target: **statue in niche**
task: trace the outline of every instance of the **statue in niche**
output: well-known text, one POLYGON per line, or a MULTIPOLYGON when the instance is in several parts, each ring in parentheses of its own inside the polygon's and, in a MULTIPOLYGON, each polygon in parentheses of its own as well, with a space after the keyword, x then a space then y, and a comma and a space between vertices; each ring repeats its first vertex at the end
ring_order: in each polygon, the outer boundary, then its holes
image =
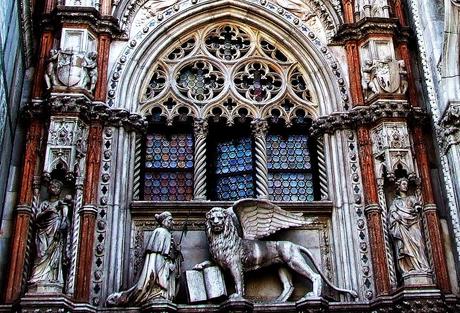
MULTIPOLYGON (((353 297, 357 297, 357 293, 352 290, 342 289, 335 286, 328 280, 316 263, 309 250, 301 246, 288 241, 262 241, 257 239, 263 238, 275 233, 280 230, 312 223, 300 215, 288 212, 266 200, 243 199, 236 202, 228 209, 216 207, 210 210, 206 215, 206 230, 210 252, 215 262, 222 268, 229 271, 235 283, 235 292, 229 298, 242 298, 245 294, 244 273, 276 264, 280 265, 278 273, 282 284, 283 290, 276 300, 278 302, 286 302, 295 289, 289 269, 312 281, 313 285, 313 291, 306 294, 304 298, 321 297, 322 279, 333 289, 340 292, 349 294, 353 297), (308 256, 316 271, 306 262, 304 256, 308 256)), ((195 266, 196 271, 212 265, 211 261, 206 261, 195 266)))
POLYGON ((431 272, 429 264, 427 260, 421 226, 421 219, 420 212, 422 208, 420 201, 417 197, 407 195, 409 184, 408 178, 401 178, 396 181, 397 189, 397 193, 390 207, 389 214, 389 230, 395 247, 395 251, 398 267, 403 277, 412 274, 425 274, 431 272))
POLYGON ((107 298, 107 304, 111 306, 119 306, 123 305, 140 306, 148 303, 152 301, 163 299, 172 301, 176 296, 182 258, 179 247, 175 242, 171 232, 171 228, 173 224, 173 219, 171 213, 166 211, 160 214, 156 214, 155 217, 160 227, 156 228, 149 239, 146 247, 144 264, 138 280, 136 284, 126 291, 114 293, 107 298))
POLYGON ((66 236, 69 225, 68 215, 72 202, 72 197, 68 195, 62 199, 61 195, 63 186, 62 182, 56 179, 49 181, 48 190, 48 200, 44 200, 40 205, 35 217, 35 234, 36 253, 31 276, 29 283, 32 285, 55 285, 61 292, 64 282, 63 269, 66 263, 65 258, 66 236))

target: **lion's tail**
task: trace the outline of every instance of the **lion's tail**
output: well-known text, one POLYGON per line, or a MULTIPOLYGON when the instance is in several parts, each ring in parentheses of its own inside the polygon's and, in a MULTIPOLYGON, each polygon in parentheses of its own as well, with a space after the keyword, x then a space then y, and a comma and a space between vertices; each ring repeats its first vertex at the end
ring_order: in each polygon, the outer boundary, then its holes
POLYGON ((310 259, 320 275, 325 282, 333 289, 337 291, 342 293, 346 293, 350 294, 353 298, 357 298, 358 296, 357 292, 353 290, 340 288, 333 285, 325 276, 318 265, 315 261, 310 251, 302 246, 298 246, 300 247, 300 251, 306 254, 310 259))

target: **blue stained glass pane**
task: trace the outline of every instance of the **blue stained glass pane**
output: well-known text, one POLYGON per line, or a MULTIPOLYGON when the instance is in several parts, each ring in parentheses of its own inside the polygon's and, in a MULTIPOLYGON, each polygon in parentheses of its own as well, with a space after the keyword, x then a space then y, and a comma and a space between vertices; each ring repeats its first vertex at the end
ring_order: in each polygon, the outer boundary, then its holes
POLYGON ((180 168, 189 169, 193 168, 193 138, 191 134, 176 134, 169 136, 162 134, 150 134, 146 136, 146 167, 156 169, 167 169, 180 168), (156 161, 152 165, 151 160, 156 161), (177 162, 178 160, 183 162, 177 162))
POLYGON ((144 177, 144 200, 157 201, 180 201, 191 200, 193 197, 193 174, 190 172, 164 172, 160 173, 146 173, 144 177))
POLYGON ((268 168, 271 169, 311 169, 310 156, 308 146, 308 136, 304 135, 295 135, 283 136, 276 134, 269 134, 267 137, 267 150, 268 168))
POLYGON ((269 173, 269 191, 270 199, 276 201, 314 201, 313 178, 311 174, 299 173, 269 173), (310 186, 306 188, 305 186, 310 186))
POLYGON ((246 170, 252 170, 252 145, 251 138, 247 137, 235 139, 234 140, 224 141, 217 144, 216 169, 216 174, 236 173, 241 172, 243 167, 245 171, 246 170))
POLYGON ((227 177, 218 177, 216 181, 217 200, 224 201, 238 200, 239 198, 254 197, 254 185, 252 175, 248 174, 244 174, 227 177))

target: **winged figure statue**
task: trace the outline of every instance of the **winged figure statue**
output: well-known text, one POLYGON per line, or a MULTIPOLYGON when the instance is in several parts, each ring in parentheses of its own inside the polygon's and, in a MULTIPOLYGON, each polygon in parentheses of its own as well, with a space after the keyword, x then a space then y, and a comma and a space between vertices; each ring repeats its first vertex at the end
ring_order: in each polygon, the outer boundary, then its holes
MULTIPOLYGON (((306 248, 288 241, 265 241, 259 240, 281 230, 313 223, 315 219, 306 219, 302 215, 289 212, 266 200, 243 199, 236 202, 228 209, 217 207, 212 208, 206 215, 206 230, 210 253, 214 261, 222 268, 229 271, 234 280, 236 292, 229 297, 234 298, 243 298, 245 294, 244 285, 244 273, 255 270, 275 264, 281 265, 278 272, 283 288, 282 293, 277 297, 276 302, 286 302, 294 291, 294 287, 290 270, 295 272, 312 281, 313 290, 305 295, 304 298, 316 298, 321 296, 322 284, 323 280, 336 291, 349 294, 353 297, 357 297, 357 292, 336 287, 328 280, 316 263, 310 251, 306 248), (316 271, 306 262, 304 256, 310 259, 316 271)), ((209 260, 195 266, 195 269, 202 269, 213 264, 209 260)))

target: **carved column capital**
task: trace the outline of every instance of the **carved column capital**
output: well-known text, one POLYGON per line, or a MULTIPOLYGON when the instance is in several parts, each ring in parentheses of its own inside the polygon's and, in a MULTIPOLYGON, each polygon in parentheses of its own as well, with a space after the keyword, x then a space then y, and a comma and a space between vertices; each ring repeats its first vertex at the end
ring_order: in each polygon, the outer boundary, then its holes
POLYGON ((261 137, 262 135, 264 138, 268 130, 268 124, 266 120, 260 119, 255 119, 255 120, 251 122, 251 126, 253 135, 256 137, 261 137))
POLYGON ((206 137, 208 133, 209 127, 207 120, 203 118, 198 118, 194 120, 194 126, 193 124, 195 136, 198 137, 206 137))

